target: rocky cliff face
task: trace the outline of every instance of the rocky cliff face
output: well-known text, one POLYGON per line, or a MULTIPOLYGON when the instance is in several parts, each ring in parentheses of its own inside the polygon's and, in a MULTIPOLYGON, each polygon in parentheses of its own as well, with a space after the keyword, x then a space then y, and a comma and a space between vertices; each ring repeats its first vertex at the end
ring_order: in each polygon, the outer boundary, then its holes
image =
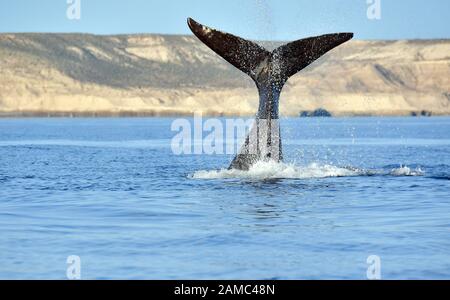
MULTIPOLYGON (((101 36, 78 34, 31 34, 0 34, 0 115, 119 115, 123 114, 146 115, 164 115, 187 114, 197 111, 212 115, 252 115, 256 112, 258 99, 255 86, 248 77, 225 62, 192 36, 138 35, 101 36)), ((407 115, 424 111, 437 115, 450 115, 450 40, 431 40, 427 41, 352 41, 334 50, 309 67, 290 79, 281 96, 281 113, 285 115, 298 115, 301 111, 323 108, 336 115, 407 115)))

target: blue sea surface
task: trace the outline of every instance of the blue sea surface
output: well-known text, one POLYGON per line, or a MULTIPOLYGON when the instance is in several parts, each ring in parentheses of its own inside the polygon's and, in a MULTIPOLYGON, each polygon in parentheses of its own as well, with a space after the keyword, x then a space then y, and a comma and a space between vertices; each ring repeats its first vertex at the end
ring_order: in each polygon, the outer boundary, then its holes
POLYGON ((0 279, 66 279, 68 255, 80 256, 82 279, 366 279, 371 254, 380 257, 382 279, 450 279, 450 117, 415 118, 288 118, 281 121, 285 164, 261 164, 248 172, 226 171, 232 155, 173 155, 171 141, 176 132, 171 131, 172 118, 60 118, 0 119, 0 279))

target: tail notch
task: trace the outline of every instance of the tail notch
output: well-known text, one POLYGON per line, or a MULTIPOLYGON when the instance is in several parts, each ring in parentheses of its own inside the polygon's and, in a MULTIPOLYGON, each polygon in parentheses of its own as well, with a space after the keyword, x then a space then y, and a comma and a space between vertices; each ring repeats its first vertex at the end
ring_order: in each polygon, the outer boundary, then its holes
POLYGON ((270 52, 254 42, 238 37, 234 35, 216 30, 201 24, 189 17, 187 22, 190 29, 202 42, 232 65, 248 75, 258 84, 260 74, 268 69, 273 77, 280 81, 284 82, 289 78, 315 61, 326 53, 349 40, 353 37, 353 33, 339 33, 329 34, 297 40, 281 46, 270 52))

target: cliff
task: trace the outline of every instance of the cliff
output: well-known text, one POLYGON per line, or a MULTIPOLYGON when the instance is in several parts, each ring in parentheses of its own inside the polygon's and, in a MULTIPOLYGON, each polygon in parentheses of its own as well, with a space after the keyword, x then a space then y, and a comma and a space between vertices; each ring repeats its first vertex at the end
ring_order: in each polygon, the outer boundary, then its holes
MULTIPOLYGON (((83 34, 53 34, 27 33, 23 34, 0 34, 0 115, 166 115, 189 114, 197 110, 210 115, 252 115, 256 112, 258 97, 253 82, 245 75, 228 64, 192 36, 148 35, 133 35, 99 36, 83 34)), ((289 80, 281 96, 280 110, 282 115, 297 116, 302 112, 323 108, 335 115, 409 115, 426 111, 434 115, 450 115, 450 40, 418 40, 414 41, 351 41, 334 50, 289 80)), ((265 43, 269 47, 275 47, 278 43, 265 43)))

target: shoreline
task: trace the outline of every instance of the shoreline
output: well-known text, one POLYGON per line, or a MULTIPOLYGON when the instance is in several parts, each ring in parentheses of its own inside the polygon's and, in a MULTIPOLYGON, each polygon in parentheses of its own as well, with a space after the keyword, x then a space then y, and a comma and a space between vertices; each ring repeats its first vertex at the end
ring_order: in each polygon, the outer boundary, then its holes
MULTIPOLYGON (((156 112, 152 111, 138 112, 127 111, 115 112, 31 112, 0 112, 0 119, 15 118, 87 118, 166 118, 189 117, 194 117, 194 112, 156 112)), ((441 114, 429 113, 423 114, 420 112, 411 112, 409 113, 393 113, 381 114, 359 113, 345 113, 333 114, 330 116, 311 116, 289 115, 281 115, 280 119, 287 118, 356 118, 365 117, 369 118, 374 117, 406 117, 419 118, 442 117, 450 117, 450 114, 441 114)), ((245 114, 241 115, 222 113, 213 113, 210 112, 201 114, 202 117, 207 118, 223 118, 227 117, 234 118, 251 118, 255 116, 254 114, 250 115, 245 114)))

